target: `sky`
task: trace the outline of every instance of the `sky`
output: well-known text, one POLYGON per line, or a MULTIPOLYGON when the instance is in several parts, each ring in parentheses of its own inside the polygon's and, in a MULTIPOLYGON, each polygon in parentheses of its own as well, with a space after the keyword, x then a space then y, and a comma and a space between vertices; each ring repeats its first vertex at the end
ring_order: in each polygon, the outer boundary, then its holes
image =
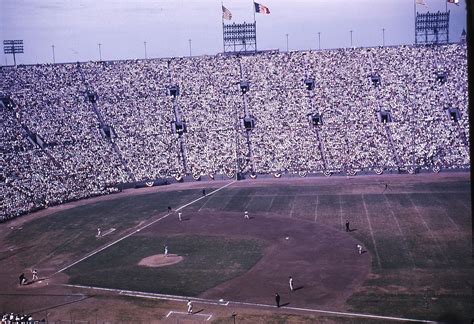
MULTIPOLYGON (((253 22, 253 0, 148 0, 0 0, 0 39, 23 39, 25 54, 17 54, 17 64, 53 63, 53 44, 55 62, 97 61, 100 55, 103 60, 137 59, 145 57, 145 47, 148 58, 189 56, 191 47, 191 55, 213 55, 223 51, 222 32, 221 3, 230 10, 233 16, 231 22, 253 22)), ((287 50, 287 33, 289 50, 300 50, 317 49, 319 45, 318 31, 320 35, 322 49, 350 47, 350 30, 352 30, 353 47, 382 46, 383 29, 385 29, 385 45, 414 44, 414 0, 256 0, 270 9, 270 15, 256 14, 258 50, 287 50)), ((450 11, 450 41, 458 41, 462 31, 466 26, 465 0, 460 0, 459 5, 447 4, 450 11)), ((425 0, 427 6, 415 5, 418 12, 430 12, 445 11, 447 0, 425 0)), ((2 52, 0 58, 0 65, 13 64, 13 57, 2 52)))

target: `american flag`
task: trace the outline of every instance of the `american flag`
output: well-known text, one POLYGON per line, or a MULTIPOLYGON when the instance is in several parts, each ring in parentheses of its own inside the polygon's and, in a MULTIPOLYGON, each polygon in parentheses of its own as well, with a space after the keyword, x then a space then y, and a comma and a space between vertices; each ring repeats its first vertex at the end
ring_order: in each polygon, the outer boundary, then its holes
POLYGON ((427 6, 426 2, 424 1, 426 0, 416 0, 416 4, 421 5, 427 6))
POLYGON ((458 5, 459 5, 459 0, 447 0, 448 3, 452 3, 458 5))
POLYGON ((255 2, 254 1, 255 11, 256 13, 269 14, 270 14, 270 12, 269 8, 261 4, 259 4, 255 2))
POLYGON ((232 19, 232 15, 230 11, 222 5, 222 18, 227 20, 231 20, 232 19))

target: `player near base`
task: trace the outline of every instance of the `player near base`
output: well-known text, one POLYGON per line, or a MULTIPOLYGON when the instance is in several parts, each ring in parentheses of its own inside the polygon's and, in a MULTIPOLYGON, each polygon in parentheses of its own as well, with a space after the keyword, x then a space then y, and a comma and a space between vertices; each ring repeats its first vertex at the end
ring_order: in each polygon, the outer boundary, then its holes
POLYGON ((191 301, 191 300, 188 299, 187 306, 187 312, 188 314, 192 314, 193 310, 192 312, 193 305, 191 301))

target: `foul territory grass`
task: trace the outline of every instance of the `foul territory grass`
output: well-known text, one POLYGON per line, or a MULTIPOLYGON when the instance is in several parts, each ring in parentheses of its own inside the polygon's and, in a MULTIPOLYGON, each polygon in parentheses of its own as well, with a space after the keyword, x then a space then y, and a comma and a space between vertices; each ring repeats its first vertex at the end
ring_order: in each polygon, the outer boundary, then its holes
POLYGON ((258 240, 230 239, 225 237, 211 236, 190 236, 181 235, 165 237, 143 236, 133 236, 90 258, 65 271, 70 277, 70 283, 74 284, 176 295, 195 296, 207 290, 244 273, 250 269, 263 256, 264 243, 258 240), (163 253, 163 247, 165 243, 169 248, 169 253, 175 254, 185 257, 180 263, 163 267, 154 268, 137 265, 140 260, 149 256, 163 253))

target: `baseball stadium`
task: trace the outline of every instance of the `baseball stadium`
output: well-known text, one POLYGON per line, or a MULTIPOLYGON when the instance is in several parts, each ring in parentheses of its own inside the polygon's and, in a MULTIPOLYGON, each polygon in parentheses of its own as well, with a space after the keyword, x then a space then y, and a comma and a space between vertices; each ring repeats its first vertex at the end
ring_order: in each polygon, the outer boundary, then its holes
MULTIPOLYGON (((23 64, 0 67, 1 161, 0 266, 0 315, 5 323, 468 323, 474 319, 470 158, 470 128, 468 96, 468 48, 465 38, 457 42, 428 41, 421 44, 290 51, 256 50, 256 24, 225 24, 231 12, 223 6, 224 52, 215 55, 45 64, 23 64), (246 27, 248 40, 235 38, 246 27)), ((256 14, 270 14, 269 8, 255 3, 256 14)), ((20 42, 3 43, 13 52, 20 51, 20 42)), ((440 24, 444 13, 437 13, 440 24)))

